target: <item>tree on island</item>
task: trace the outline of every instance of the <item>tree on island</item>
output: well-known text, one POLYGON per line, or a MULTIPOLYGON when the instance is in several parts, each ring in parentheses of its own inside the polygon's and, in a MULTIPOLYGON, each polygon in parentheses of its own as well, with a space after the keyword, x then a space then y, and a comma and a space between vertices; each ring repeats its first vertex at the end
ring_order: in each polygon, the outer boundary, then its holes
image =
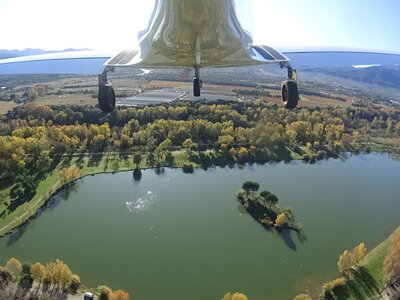
POLYGON ((258 191, 259 187, 259 184, 256 182, 251 181, 247 181, 243 183, 242 188, 243 189, 248 193, 250 191, 258 191))
POLYGON ((267 201, 271 203, 276 204, 279 200, 277 196, 268 191, 263 191, 260 193, 260 197, 261 196, 267 201))
POLYGON ((280 228, 284 227, 287 223, 287 218, 285 213, 282 213, 278 215, 275 221, 275 226, 280 228))

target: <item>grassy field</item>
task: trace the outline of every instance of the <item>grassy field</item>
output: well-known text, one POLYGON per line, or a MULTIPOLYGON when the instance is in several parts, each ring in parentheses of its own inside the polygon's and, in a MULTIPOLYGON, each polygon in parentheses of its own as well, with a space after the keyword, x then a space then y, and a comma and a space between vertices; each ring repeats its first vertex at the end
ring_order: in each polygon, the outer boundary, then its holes
POLYGON ((17 104, 13 102, 0 101, 0 115, 4 115, 5 114, 10 110, 17 106, 19 104, 17 104))
POLYGON ((86 104, 95 106, 98 102, 96 98, 92 98, 92 95, 88 94, 66 94, 64 95, 50 95, 42 97, 37 98, 34 102, 45 105, 86 105, 86 104))

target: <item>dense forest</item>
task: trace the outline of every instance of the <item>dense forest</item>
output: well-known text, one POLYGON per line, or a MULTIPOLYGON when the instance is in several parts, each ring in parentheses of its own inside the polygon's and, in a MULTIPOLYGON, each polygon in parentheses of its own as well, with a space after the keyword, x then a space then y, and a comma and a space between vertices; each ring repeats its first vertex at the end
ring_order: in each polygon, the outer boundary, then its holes
POLYGON ((400 151, 400 112, 385 110, 377 106, 346 108, 339 107, 309 108, 286 110, 264 100, 226 103, 212 102, 180 102, 164 105, 120 109, 108 115, 103 113, 96 107, 84 106, 56 106, 50 107, 32 102, 15 108, 4 116, 0 124, 0 177, 3 188, 13 184, 14 197, 22 195, 29 199, 34 193, 38 182, 45 177, 53 162, 66 155, 83 155, 108 152, 117 153, 151 153, 157 166, 165 165, 171 151, 185 150, 190 160, 196 156, 193 154, 212 150, 216 157, 223 158, 226 163, 279 160, 289 160, 297 157, 310 162, 327 157, 338 155, 341 151, 377 150, 390 151, 400 151))

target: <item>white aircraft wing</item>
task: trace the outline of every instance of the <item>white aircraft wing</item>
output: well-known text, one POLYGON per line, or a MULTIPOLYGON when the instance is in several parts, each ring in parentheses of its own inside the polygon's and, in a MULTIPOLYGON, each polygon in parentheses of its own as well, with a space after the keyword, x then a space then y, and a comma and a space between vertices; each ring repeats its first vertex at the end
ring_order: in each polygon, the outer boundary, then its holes
POLYGON ((350 48, 335 48, 333 47, 329 48, 325 47, 313 48, 280 48, 279 49, 285 56, 289 58, 291 67, 298 70, 302 69, 317 68, 353 67, 362 66, 391 66, 400 65, 400 53, 377 50, 350 48))
POLYGON ((114 56, 114 53, 100 52, 98 51, 88 50, 86 51, 81 51, 61 52, 37 55, 25 56, 0 60, 0 74, 101 74, 104 69, 104 63, 112 57, 114 56))

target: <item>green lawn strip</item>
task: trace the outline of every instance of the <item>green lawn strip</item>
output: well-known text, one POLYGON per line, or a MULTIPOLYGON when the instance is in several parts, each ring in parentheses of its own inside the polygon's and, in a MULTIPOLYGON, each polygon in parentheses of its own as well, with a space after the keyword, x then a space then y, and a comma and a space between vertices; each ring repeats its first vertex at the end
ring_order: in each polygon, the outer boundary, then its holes
POLYGON ((61 187, 58 177, 58 171, 55 170, 47 176, 44 180, 39 183, 35 196, 29 201, 17 207, 11 214, 7 215, 2 219, 0 219, 0 237, 12 229, 18 226, 24 222, 36 212, 45 202, 51 194, 50 195, 49 191, 54 190, 54 191, 61 187))

